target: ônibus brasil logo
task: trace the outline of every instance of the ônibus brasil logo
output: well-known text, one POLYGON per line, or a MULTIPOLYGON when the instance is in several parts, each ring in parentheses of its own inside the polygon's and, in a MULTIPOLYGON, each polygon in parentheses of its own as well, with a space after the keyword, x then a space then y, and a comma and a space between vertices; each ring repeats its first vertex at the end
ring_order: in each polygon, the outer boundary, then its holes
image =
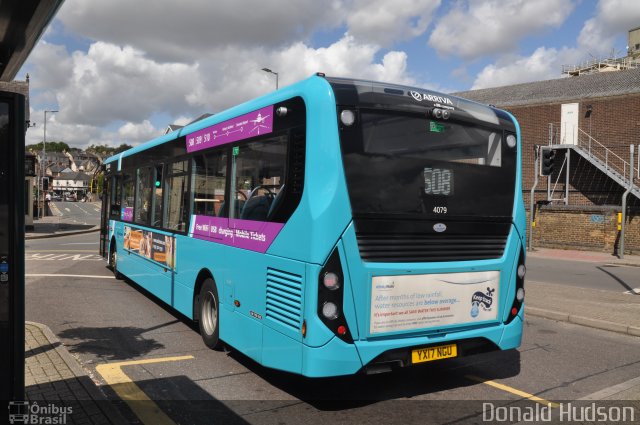
POLYGON ((8 401, 9 424, 66 424, 69 416, 73 414, 73 406, 59 406, 53 403, 49 403, 42 405, 37 402, 21 401, 8 401))

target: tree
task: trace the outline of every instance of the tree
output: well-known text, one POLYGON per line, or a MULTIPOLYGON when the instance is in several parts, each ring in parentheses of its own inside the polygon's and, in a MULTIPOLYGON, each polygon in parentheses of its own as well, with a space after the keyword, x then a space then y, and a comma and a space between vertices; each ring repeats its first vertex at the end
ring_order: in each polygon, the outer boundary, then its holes
POLYGON ((120 153, 132 148, 132 146, 124 143, 122 144, 116 148, 115 149, 113 153, 116 154, 120 153))
MULTIPOLYGON (((67 151, 70 149, 69 145, 64 142, 60 141, 47 141, 45 149, 50 152, 58 152, 67 151)), ((41 152, 43 149, 43 141, 35 144, 25 146, 25 150, 28 151, 41 152)))

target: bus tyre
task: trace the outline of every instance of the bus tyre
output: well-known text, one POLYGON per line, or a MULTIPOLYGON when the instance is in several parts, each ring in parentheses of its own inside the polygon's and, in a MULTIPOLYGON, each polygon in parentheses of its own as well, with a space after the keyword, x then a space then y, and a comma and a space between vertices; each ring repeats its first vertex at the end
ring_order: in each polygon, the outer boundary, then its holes
POLYGON ((122 279, 123 275, 118 271, 117 266, 117 251, 115 247, 112 247, 111 249, 109 261, 113 272, 116 279, 122 279))
POLYGON ((202 285, 199 296, 199 327, 202 338, 206 346, 212 349, 219 349, 221 345, 219 338, 219 299, 217 289, 215 283, 212 278, 207 278, 202 285))

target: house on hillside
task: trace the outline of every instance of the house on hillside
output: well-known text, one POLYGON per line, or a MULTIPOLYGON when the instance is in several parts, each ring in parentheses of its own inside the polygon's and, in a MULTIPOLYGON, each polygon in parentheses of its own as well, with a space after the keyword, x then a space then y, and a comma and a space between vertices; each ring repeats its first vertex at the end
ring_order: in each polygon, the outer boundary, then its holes
POLYGON ((52 187, 55 193, 62 195, 66 193, 76 193, 79 199, 87 193, 89 189, 89 183, 92 178, 91 176, 81 172, 63 172, 53 179, 53 185, 52 187))

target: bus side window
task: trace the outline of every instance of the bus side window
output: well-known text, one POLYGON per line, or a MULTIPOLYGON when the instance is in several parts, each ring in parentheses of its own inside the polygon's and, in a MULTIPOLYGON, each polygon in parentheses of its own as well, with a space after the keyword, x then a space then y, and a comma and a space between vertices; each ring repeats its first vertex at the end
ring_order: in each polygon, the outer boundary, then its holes
POLYGON ((113 176, 111 188, 110 211, 111 218, 120 219, 121 207, 121 180, 120 176, 113 176))
POLYGON ((226 176, 227 156, 225 150, 204 155, 200 155, 193 158, 192 189, 193 193, 192 214, 210 216, 223 216, 225 214, 225 192, 226 176))
POLYGON ((135 217, 134 221, 139 224, 145 225, 149 226, 149 220, 151 209, 151 167, 144 167, 136 170, 136 195, 134 212, 135 210, 135 217))
POLYGON ((188 220, 188 201, 189 197, 188 188, 188 160, 174 162, 167 167, 167 174, 165 178, 165 182, 164 195, 165 199, 164 206, 164 220, 163 227, 170 230, 183 232, 187 230, 188 220))
POLYGON ((152 216, 151 225, 154 227, 160 227, 162 223, 163 197, 163 188, 162 183, 163 169, 163 165, 158 165, 154 167, 153 185, 152 212, 152 216))
POLYGON ((235 204, 231 209, 230 217, 256 221, 268 221, 272 213, 272 205, 279 203, 278 195, 284 189, 287 161, 287 136, 278 136, 262 141, 249 143, 238 147, 232 161, 234 173, 235 191, 235 204))
MULTIPOLYGON (((121 211, 128 208, 132 210, 134 206, 135 192, 134 181, 130 175, 124 175, 123 177, 122 192, 121 211)), ((131 222, 131 219, 127 220, 131 222)))

